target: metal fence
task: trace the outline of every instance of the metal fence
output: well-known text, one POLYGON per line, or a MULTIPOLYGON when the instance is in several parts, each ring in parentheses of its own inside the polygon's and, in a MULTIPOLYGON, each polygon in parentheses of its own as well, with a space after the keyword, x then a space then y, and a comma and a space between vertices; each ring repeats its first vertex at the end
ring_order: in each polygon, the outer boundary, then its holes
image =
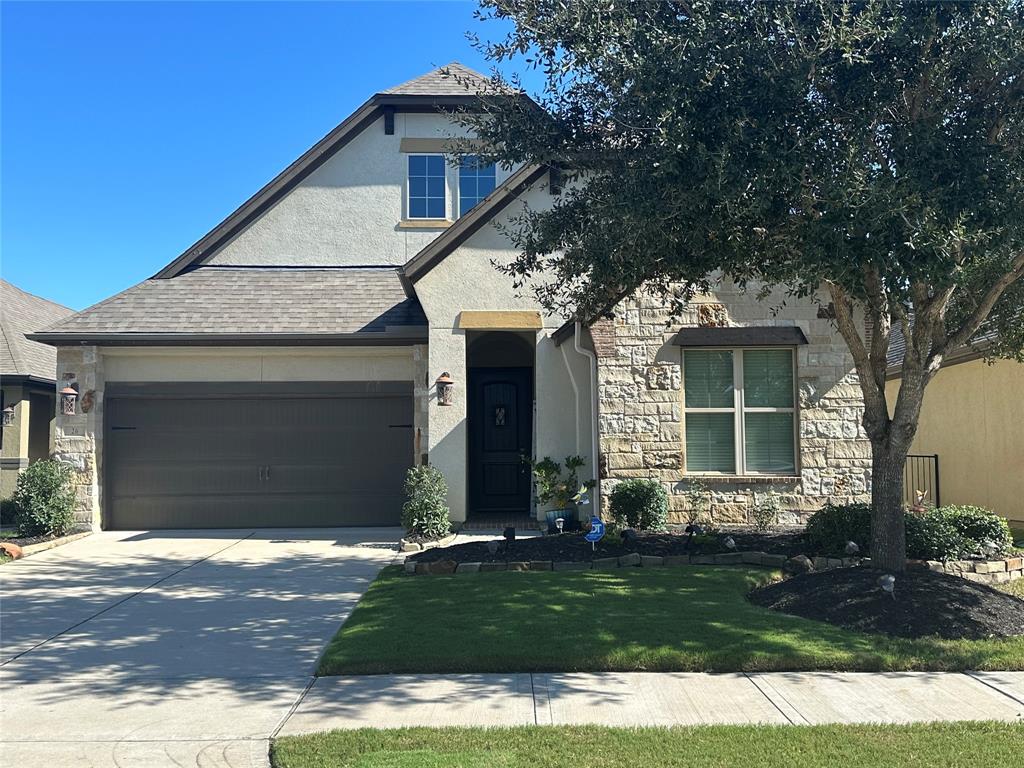
POLYGON ((904 502, 908 505, 913 505, 917 503, 919 494, 923 494, 923 504, 930 506, 941 506, 940 490, 939 459, 938 454, 918 455, 911 454, 907 456, 904 470, 903 493, 904 502))

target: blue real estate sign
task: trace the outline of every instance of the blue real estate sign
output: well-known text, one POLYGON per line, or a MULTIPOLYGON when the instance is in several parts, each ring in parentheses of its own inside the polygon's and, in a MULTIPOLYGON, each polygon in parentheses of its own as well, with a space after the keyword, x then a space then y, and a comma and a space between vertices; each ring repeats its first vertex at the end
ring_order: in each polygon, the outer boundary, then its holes
POLYGON ((591 527, 589 532, 585 535, 585 539, 591 542, 592 544, 598 542, 605 534, 605 525, 601 519, 596 516, 592 516, 590 523, 591 527))

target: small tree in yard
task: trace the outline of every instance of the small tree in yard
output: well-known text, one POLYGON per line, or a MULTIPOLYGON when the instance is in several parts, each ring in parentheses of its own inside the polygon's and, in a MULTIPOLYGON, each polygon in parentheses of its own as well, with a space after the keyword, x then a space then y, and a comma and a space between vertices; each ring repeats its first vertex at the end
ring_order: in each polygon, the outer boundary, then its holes
POLYGON ((843 2, 812 0, 803 3, 585 0, 483 0, 480 16, 513 22, 507 38, 479 44, 494 63, 520 57, 544 76, 536 101, 484 96, 483 111, 460 117, 483 138, 483 155, 509 163, 545 163, 563 170, 566 185, 549 210, 525 209, 506 230, 521 253, 505 268, 520 285, 530 284, 544 306, 588 321, 604 315, 639 288, 661 292, 676 307, 709 288, 715 272, 782 302, 788 296, 822 298, 851 353, 864 400, 863 425, 872 445, 872 556, 878 567, 898 572, 905 567, 905 533, 901 494, 904 461, 917 428, 924 390, 948 355, 983 332, 994 340, 989 355, 1024 357, 1024 2, 843 2), (894 327, 906 338, 899 392, 892 403, 886 397, 886 354, 894 327))

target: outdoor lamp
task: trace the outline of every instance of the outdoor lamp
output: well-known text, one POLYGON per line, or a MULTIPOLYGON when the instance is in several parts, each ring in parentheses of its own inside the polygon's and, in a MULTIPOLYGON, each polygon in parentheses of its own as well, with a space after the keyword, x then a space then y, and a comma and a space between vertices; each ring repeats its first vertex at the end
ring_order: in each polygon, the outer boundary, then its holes
POLYGON ((15 410, 13 406, 9 405, 2 409, 2 426, 6 427, 14 425, 15 410))
POLYGON ((438 404, 442 406, 448 406, 452 405, 453 396, 455 383, 449 372, 445 371, 435 381, 438 404))
POLYGON ((60 390, 60 397, 61 413, 64 415, 74 415, 76 411, 75 405, 78 395, 77 391, 69 385, 60 390))

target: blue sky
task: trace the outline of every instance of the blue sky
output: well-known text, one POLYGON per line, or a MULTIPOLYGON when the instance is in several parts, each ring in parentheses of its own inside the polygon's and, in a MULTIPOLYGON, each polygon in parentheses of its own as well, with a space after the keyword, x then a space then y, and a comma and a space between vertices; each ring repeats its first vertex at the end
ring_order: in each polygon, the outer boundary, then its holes
POLYGON ((453 2, 221 3, 68 3, 4 2, 0 11, 2 63, 2 138, 0 219, 3 277, 29 291, 79 310, 148 277, 193 243, 374 93, 453 60, 487 72, 487 65, 464 37, 469 29, 494 37, 502 31, 493 21, 483 25, 473 19, 474 3, 453 2))

